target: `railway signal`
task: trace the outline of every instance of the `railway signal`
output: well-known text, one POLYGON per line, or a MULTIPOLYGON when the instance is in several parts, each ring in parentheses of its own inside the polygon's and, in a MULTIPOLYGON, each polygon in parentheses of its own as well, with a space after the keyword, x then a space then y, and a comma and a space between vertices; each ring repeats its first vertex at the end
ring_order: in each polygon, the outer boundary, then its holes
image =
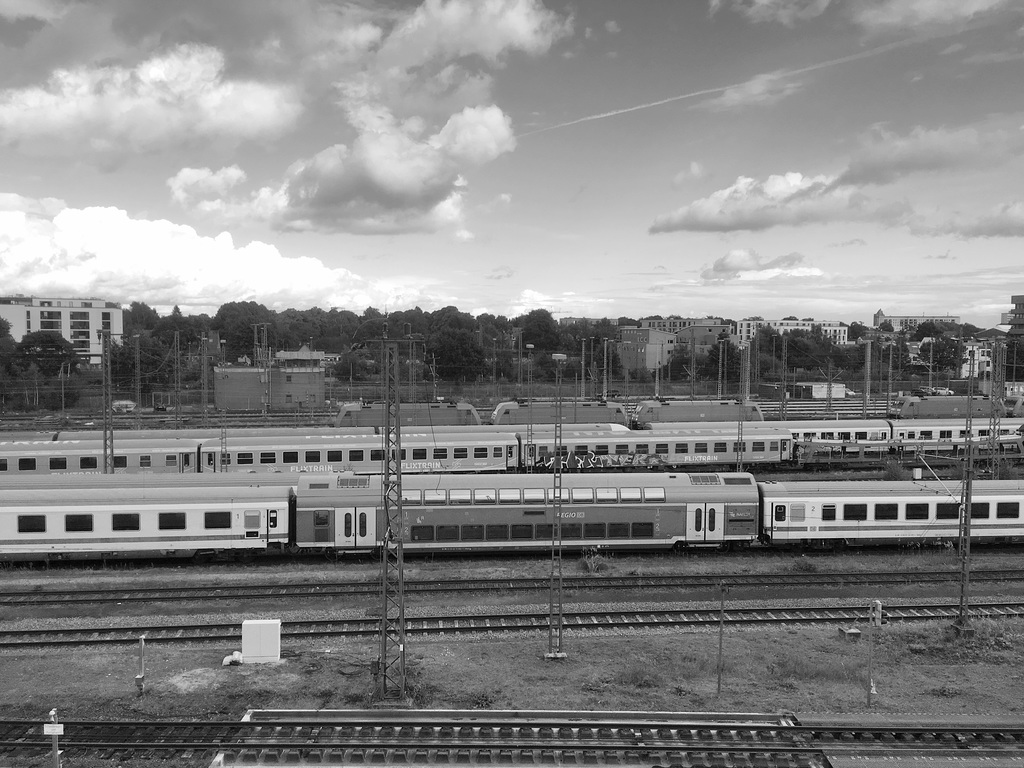
POLYGON ((884 610, 881 601, 877 600, 873 600, 869 607, 869 615, 871 627, 880 627, 888 623, 888 615, 884 610))

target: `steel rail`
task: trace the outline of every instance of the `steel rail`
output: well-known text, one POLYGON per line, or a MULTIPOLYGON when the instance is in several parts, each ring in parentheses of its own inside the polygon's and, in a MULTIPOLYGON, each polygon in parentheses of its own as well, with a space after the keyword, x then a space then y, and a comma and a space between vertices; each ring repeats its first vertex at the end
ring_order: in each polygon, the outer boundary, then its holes
MULTIPOLYGON (((669 628, 692 629, 717 625, 720 620, 733 625, 768 625, 826 623, 858 623, 866 620, 866 608, 858 605, 844 606, 772 606, 729 608, 722 612, 716 608, 664 608, 566 612, 562 624, 566 630, 587 631, 669 628)), ((240 623, 205 623, 201 625, 181 624, 83 627, 70 629, 56 628, 0 631, 0 647, 54 647, 61 646, 134 643, 143 635, 148 642, 230 642, 242 639, 240 623)), ((406 616, 406 634, 418 636, 548 630, 548 612, 525 612, 521 613, 406 616)), ((281 622, 282 640, 341 638, 361 638, 375 635, 379 629, 379 618, 366 618, 281 622)), ((927 621, 955 618, 960 604, 887 604, 886 613, 890 621, 927 621)), ((1024 618, 1024 601, 976 602, 970 607, 973 618, 1024 618)))
MULTIPOLYGON (((181 600, 330 598, 377 594, 380 585, 375 581, 339 581, 327 583, 277 583, 138 588, 8 591, 0 596, 0 605, 29 606, 181 600)), ((932 584, 953 582, 961 578, 958 570, 935 570, 882 573, 859 572, 780 573, 776 574, 682 574, 563 577, 564 588, 569 591, 638 589, 643 588, 686 589, 715 588, 724 583, 732 587, 766 588, 771 587, 838 587, 859 585, 932 584)), ((406 580, 406 592, 423 594, 452 592, 497 591, 537 591, 549 588, 549 580, 545 578, 471 578, 467 579, 406 580)), ((972 580, 992 582, 1024 581, 1024 569, 1007 569, 972 570, 972 580)))

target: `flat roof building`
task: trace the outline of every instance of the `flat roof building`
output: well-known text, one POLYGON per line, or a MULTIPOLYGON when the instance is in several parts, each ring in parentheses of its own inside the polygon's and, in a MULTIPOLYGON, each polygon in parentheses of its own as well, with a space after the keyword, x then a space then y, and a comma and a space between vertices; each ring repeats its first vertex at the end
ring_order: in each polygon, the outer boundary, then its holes
POLYGON ((948 315, 925 315, 903 316, 888 316, 880 308, 873 316, 873 327, 878 328, 883 322, 888 321, 895 332, 906 331, 911 331, 920 324, 926 322, 953 324, 961 324, 960 316, 948 315))
POLYGON ((812 319, 794 320, 783 319, 779 320, 749 319, 736 321, 734 335, 737 345, 744 345, 750 343, 760 327, 770 327, 780 334, 796 330, 812 331, 816 327, 820 327, 824 336, 838 345, 848 345, 848 326, 840 321, 821 321, 812 319))
POLYGON ((92 365, 102 364, 102 343, 99 331, 109 331, 114 340, 119 340, 123 332, 123 311, 119 304, 98 299, 47 298, 16 295, 12 296, 0 296, 0 316, 11 325, 11 336, 19 342, 26 334, 38 331, 50 331, 58 333, 71 343, 80 357, 92 365))

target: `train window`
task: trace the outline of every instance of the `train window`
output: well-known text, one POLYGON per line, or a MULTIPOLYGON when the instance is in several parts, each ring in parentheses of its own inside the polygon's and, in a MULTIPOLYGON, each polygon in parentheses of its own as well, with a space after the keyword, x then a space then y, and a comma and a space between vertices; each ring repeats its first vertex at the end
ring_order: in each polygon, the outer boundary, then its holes
POLYGON ((536 527, 536 540, 550 540, 553 536, 553 526, 550 524, 538 524, 536 527))
POLYGON ((629 452, 629 446, 626 444, 615 444, 615 455, 627 455, 629 452))
POLYGON ((666 501, 666 493, 664 488, 645 488, 643 492, 644 500, 646 502, 661 503, 666 501))
POLYGON ((127 455, 114 455, 113 458, 113 464, 114 468, 127 468, 127 455))
POLYGON ((752 446, 752 450, 755 452, 765 452, 765 441, 753 441, 752 446))
POLYGON ((928 504, 924 503, 907 503, 905 509, 905 520, 927 520, 929 515, 928 508, 928 504))
POLYGON ((850 521, 860 521, 867 520, 867 504, 843 504, 843 520, 850 521))
POLYGON ((655 455, 669 455, 669 447, 667 443, 655 443, 655 455))
POLYGON ((501 541, 509 539, 509 526, 501 524, 491 524, 485 526, 485 530, 486 540, 490 541, 497 540, 501 541))
POLYGON ((644 523, 631 523, 631 534, 633 538, 653 538, 654 534, 654 528, 653 523, 648 522, 644 523))
POLYGON ((770 440, 769 449, 772 452, 779 452, 779 441, 773 441, 775 440, 771 441, 770 440))
POLYGON ((473 498, 475 503, 480 504, 495 504, 497 500, 497 493, 495 489, 478 489, 473 491, 473 498))
POLYGON ((583 534, 584 538, 591 539, 602 539, 606 537, 606 527, 604 523, 588 523, 584 525, 583 534))
POLYGON ((367 534, 367 514, 364 512, 358 512, 358 534, 360 538, 365 538, 367 534))
POLYGON ((66 457, 49 457, 49 470, 67 470, 67 461, 66 457))
POLYGON ((298 455, 298 451, 282 451, 282 463, 291 464, 297 464, 299 461, 298 455))
POLYGON ((46 533, 46 520, 44 515, 18 515, 18 533, 46 533))
POLYGON ((427 460, 427 450, 424 448, 413 448, 412 451, 412 456, 413 460, 427 460))
POLYGON ((614 522, 608 524, 608 538, 628 538, 629 534, 629 523, 614 522))
POLYGON ((409 490, 403 489, 401 493, 403 504, 407 505, 418 506, 422 504, 421 492, 418 490, 409 490))
POLYGON ((921 430, 920 435, 920 439, 932 439, 934 433, 930 430, 921 430))
POLYGON ((609 446, 606 444, 599 444, 595 446, 594 451, 595 455, 609 455, 609 446))
POLYGON ((1011 519, 1019 518, 1019 502, 999 502, 997 504, 996 517, 1000 519, 1011 519))
POLYGON ((587 444, 578 444, 573 447, 573 454, 578 455, 585 455, 589 452, 587 444))
POLYGON ((742 453, 747 451, 746 441, 739 441, 733 443, 733 453, 742 453))
POLYGON ((707 530, 711 532, 715 531, 716 527, 716 518, 717 516, 715 508, 708 508, 707 515, 707 530))
POLYGON ((177 457, 174 453, 165 455, 164 464, 166 466, 177 466, 177 457))
POLYGON ((936 505, 936 519, 940 520, 944 519, 949 520, 958 520, 960 516, 960 508, 958 503, 946 502, 941 502, 936 505))
POLYGON ((851 433, 846 431, 839 431, 838 434, 838 439, 844 441, 851 441, 851 433))
POLYGON ((689 447, 687 443, 675 443, 675 453, 680 454, 688 454, 689 447))
POLYGON ((321 458, 321 452, 318 450, 308 450, 304 452, 304 462, 320 462, 321 458))
POLYGON ((512 524, 510 527, 511 540, 533 540, 533 525, 529 524, 512 524))
POLYGON ((597 503, 617 503, 618 499, 618 494, 616 488, 597 488, 596 493, 597 503))
POLYGON ((364 450, 359 449, 357 450, 351 450, 349 453, 349 462, 360 462, 364 461, 364 456, 365 454, 364 450))
POLYGON ((343 462, 343 450, 327 450, 327 462, 343 462))
POLYGON ((383 462, 384 458, 384 449, 371 449, 370 454, 370 462, 383 462))
POLYGON ((353 531, 353 516, 352 512, 346 512, 343 517, 343 534, 345 538, 351 538, 353 531))
POLYGON ((36 467, 36 459, 32 458, 19 458, 18 463, 19 471, 35 471, 36 467))
POLYGON ((971 504, 971 519, 985 519, 989 518, 990 510, 988 502, 975 502, 971 504))
POLYGON ((498 490, 498 502, 501 504, 516 504, 520 503, 521 498, 519 489, 511 489, 503 488, 498 490))
POLYGON ((254 462, 254 456, 252 452, 239 452, 236 457, 236 465, 252 465, 254 462))
POLYGON ((468 448, 464 447, 454 447, 453 450, 453 459, 468 459, 468 448))
POLYGON ((952 430, 940 430, 939 435, 939 439, 952 440, 952 430))
POLYGON ((894 503, 880 503, 875 505, 874 510, 874 520, 898 520, 898 505, 894 503))
POLYGON ((639 487, 620 488, 620 498, 623 503, 636 502, 642 501, 642 493, 639 487))
POLYGON ((231 529, 231 511, 206 511, 204 514, 204 527, 209 530, 214 529, 231 529))
POLYGON ((65 514, 65 532, 93 532, 93 514, 65 514))
POLYGON ((789 511, 790 515, 790 522, 803 522, 805 519, 806 505, 803 503, 791 503, 789 511))
POLYGON ((523 501, 527 504, 543 504, 545 501, 545 489, 535 488, 523 489, 523 501))
POLYGON ((774 506, 774 522, 785 522, 787 514, 786 511, 786 506, 783 504, 779 504, 774 506))
POLYGON ((577 523, 566 524, 568 523, 562 523, 560 527, 561 529, 561 535, 563 539, 578 539, 582 538, 582 525, 577 523))
POLYGON ((694 453, 704 454, 708 453, 708 443, 704 442, 697 442, 694 446, 694 453))
POLYGON ((590 488, 573 488, 571 491, 571 498, 573 503, 594 503, 595 495, 594 489, 590 488))
POLYGON ((727 442, 714 442, 714 453, 723 453, 727 451, 727 442))
MULTIPOLYGON (((492 458, 503 458, 506 452, 503 450, 502 446, 494 446, 492 452, 492 458)), ((508 446, 507 450, 507 454, 510 459, 513 455, 513 450, 512 446, 508 446)))
POLYGON ((424 503, 427 505, 444 505, 446 502, 446 493, 444 490, 430 489, 424 491, 424 503))
POLYGON ((112 531, 140 531, 140 515, 137 513, 112 513, 112 531))
POLYGON ((260 464, 271 464, 276 463, 277 459, 276 451, 264 451, 260 453, 260 459, 259 457, 260 464))
POLYGON ((452 489, 449 493, 449 503, 454 505, 457 504, 470 504, 472 500, 472 492, 468 489, 452 489))
MULTIPOLYGON (((151 455, 140 455, 139 460, 139 464, 140 468, 152 468, 152 460, 151 455)), ((211 458, 211 464, 212 462, 212 454, 208 454, 211 458)))
POLYGON ((448 457, 448 448, 434 448, 432 452, 432 458, 446 460, 448 457))
POLYGON ((327 527, 330 523, 330 510, 313 510, 313 524, 317 527, 327 527))
POLYGON ((434 541, 434 527, 430 525, 414 525, 410 527, 411 541, 434 541))
MULTIPOLYGON (((566 488, 561 488, 559 494, 561 501, 566 502, 570 501, 570 489, 566 488)), ((555 499, 554 488, 546 490, 547 500, 552 503, 555 499)))
POLYGON ((856 440, 868 440, 868 435, 866 431, 862 431, 860 432, 855 432, 854 434, 856 440))
POLYGON ((462 541, 482 541, 484 537, 484 530, 482 525, 463 525, 461 528, 461 537, 462 541))
POLYGON ((158 528, 161 530, 186 530, 186 514, 183 512, 163 512, 158 514, 158 528))
POLYGON ((7 471, 8 467, 7 459, 3 458, 0 458, 0 471, 7 471))
POLYGON ((649 454, 649 445, 645 443, 637 443, 633 451, 637 454, 649 454))
POLYGON ((226 452, 220 454, 220 460, 222 466, 229 466, 231 463, 231 455, 226 452))
POLYGON ((836 520, 836 516, 837 508, 835 504, 822 504, 822 521, 832 521, 836 520))
POLYGON ((261 526, 262 514, 260 510, 245 510, 243 514, 243 525, 246 530, 258 530, 261 526))
MULTIPOLYGON (((473 454, 474 459, 484 459, 488 458, 488 451, 487 447, 474 447, 473 454)), ((496 456, 496 458, 501 458, 501 453, 499 452, 496 456)))
POLYGON ((440 525, 436 527, 436 536, 438 541, 458 541, 459 537, 459 526, 455 525, 440 525))

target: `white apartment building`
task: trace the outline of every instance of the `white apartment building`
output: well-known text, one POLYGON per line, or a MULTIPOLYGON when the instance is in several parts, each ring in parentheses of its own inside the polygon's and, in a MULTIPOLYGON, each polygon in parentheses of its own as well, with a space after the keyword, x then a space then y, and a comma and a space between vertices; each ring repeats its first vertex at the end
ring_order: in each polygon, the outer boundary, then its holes
POLYGON ((810 331, 816 326, 820 327, 824 335, 838 345, 848 344, 848 326, 840 321, 821 321, 812 319, 800 320, 781 320, 745 319, 736 322, 733 334, 733 341, 739 345, 749 344, 760 327, 770 327, 780 334, 796 330, 810 331))
POLYGON ((13 296, 0 296, 0 316, 11 325, 10 333, 15 341, 20 341, 26 334, 37 331, 51 331, 59 333, 72 344, 81 358, 90 364, 97 365, 102 364, 102 342, 98 331, 109 331, 114 340, 119 340, 123 332, 123 311, 119 304, 95 299, 45 298, 17 295, 13 296))

